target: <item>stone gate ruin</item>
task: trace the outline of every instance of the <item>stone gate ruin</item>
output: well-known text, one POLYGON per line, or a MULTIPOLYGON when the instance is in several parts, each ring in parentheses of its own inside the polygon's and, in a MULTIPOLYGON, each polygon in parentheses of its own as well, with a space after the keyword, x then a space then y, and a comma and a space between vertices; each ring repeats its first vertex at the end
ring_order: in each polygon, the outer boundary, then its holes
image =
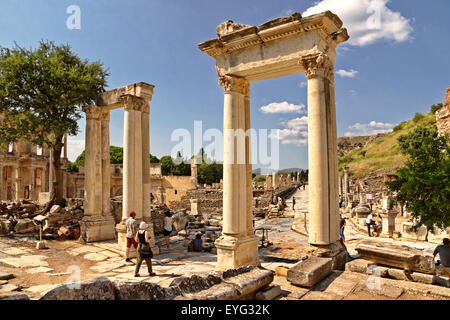
POLYGON ((146 83, 140 82, 106 92, 98 96, 97 105, 82 108, 86 114, 85 195, 85 216, 80 223, 81 229, 81 237, 88 242, 111 239, 115 239, 115 226, 110 207, 110 159, 109 118, 110 110, 124 107, 124 150, 123 199, 122 222, 117 225, 119 250, 125 251, 126 245, 126 231, 125 222, 131 211, 136 211, 136 220, 149 222, 152 241, 151 240, 152 249, 156 254, 159 250, 155 246, 150 211, 150 146, 149 123, 150 102, 152 98, 154 86, 146 83))
POLYGON ((337 243, 339 239, 337 140, 334 82, 334 61, 336 57, 336 47, 349 39, 346 29, 342 27, 343 23, 334 13, 328 12, 303 18, 297 12, 288 17, 275 19, 258 26, 245 25, 227 21, 217 27, 217 38, 198 44, 199 49, 215 59, 219 83, 224 89, 224 146, 223 195, 223 234, 216 242, 218 253, 217 270, 229 269, 248 264, 258 265, 258 240, 252 229, 252 167, 250 159, 250 135, 245 136, 245 160, 243 164, 233 161, 244 155, 238 153, 238 142, 232 132, 238 130, 250 130, 250 83, 263 80, 305 72, 308 82, 309 189, 310 209, 309 242, 312 246, 312 253, 334 257, 340 256, 337 243))

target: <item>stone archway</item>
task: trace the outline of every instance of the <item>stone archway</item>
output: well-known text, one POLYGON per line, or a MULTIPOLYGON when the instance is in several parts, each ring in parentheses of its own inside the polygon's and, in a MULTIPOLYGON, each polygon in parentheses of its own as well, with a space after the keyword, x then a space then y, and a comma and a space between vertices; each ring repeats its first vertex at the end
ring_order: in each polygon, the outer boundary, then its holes
POLYGON ((310 217, 309 238, 312 254, 335 257, 341 256, 338 243, 339 237, 338 179, 336 117, 334 91, 334 62, 336 55, 336 47, 349 39, 346 29, 342 27, 342 22, 334 13, 328 12, 303 18, 297 12, 290 16, 269 21, 259 26, 241 25, 228 20, 217 27, 217 38, 199 44, 199 49, 215 59, 220 85, 224 87, 224 127, 223 236, 216 241, 218 252, 217 270, 223 270, 249 264, 258 265, 258 240, 253 234, 251 222, 252 186, 249 135, 245 139, 245 163, 235 163, 235 159, 243 156, 238 154, 238 143, 232 131, 250 129, 250 83, 267 79, 305 72, 308 81, 309 193, 310 204, 309 211, 310 217))
POLYGON ((149 119, 150 107, 149 103, 152 99, 154 86, 143 82, 140 82, 100 94, 96 105, 82 108, 86 115, 85 164, 85 207, 84 218, 80 223, 81 229, 81 238, 88 242, 115 239, 114 229, 117 229, 119 250, 125 252, 126 244, 126 231, 125 222, 131 211, 136 211, 136 220, 148 222, 152 240, 151 244, 153 252, 157 255, 159 250, 155 245, 151 220, 150 203, 151 186, 150 181, 150 157, 149 119), (110 203, 111 184, 109 124, 110 118, 110 110, 124 107, 124 148, 123 181, 123 198, 122 221, 116 226, 111 212, 110 203))

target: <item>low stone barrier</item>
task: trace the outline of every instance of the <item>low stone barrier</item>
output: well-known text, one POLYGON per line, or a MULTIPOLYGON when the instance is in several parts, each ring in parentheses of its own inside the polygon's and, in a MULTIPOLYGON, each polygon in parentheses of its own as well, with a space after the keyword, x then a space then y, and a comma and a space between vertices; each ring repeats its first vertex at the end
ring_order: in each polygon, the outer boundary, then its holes
POLYGON ((246 266, 237 269, 229 270, 222 272, 215 272, 199 275, 185 276, 177 278, 171 283, 169 287, 162 287, 154 283, 141 281, 124 283, 116 281, 112 281, 106 278, 99 278, 80 283, 78 286, 72 285, 64 285, 56 288, 50 291, 39 300, 228 300, 255 299, 256 294, 260 291, 265 289, 273 280, 275 272, 252 266, 246 266))

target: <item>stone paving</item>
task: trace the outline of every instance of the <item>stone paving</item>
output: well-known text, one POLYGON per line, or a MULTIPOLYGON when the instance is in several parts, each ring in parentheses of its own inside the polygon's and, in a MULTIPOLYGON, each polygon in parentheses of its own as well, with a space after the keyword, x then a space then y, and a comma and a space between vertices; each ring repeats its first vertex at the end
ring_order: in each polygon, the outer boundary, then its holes
MULTIPOLYGON (((134 258, 132 263, 126 263, 118 250, 116 241, 108 241, 89 244, 84 244, 74 241, 48 241, 49 250, 36 250, 34 246, 36 241, 30 237, 8 237, 0 237, 0 274, 13 274, 15 278, 0 281, 0 296, 24 293, 36 300, 60 284, 72 283, 78 279, 82 281, 99 277, 104 277, 122 282, 139 281, 153 282, 166 287, 177 277, 187 275, 214 271, 217 258, 215 254, 190 252, 183 246, 184 238, 177 236, 171 238, 171 250, 166 249, 164 239, 156 238, 162 253, 152 259, 153 270, 157 275, 149 278, 145 262, 141 267, 139 278, 134 277, 134 258)), ((295 265, 301 257, 301 248, 309 243, 307 236, 291 230, 296 218, 275 218, 267 220, 258 218, 255 222, 255 226, 268 228, 269 241, 274 244, 260 250, 260 260, 262 267, 275 271, 277 267, 289 268, 295 265)), ((369 275, 347 272, 335 272, 333 280, 328 279, 328 284, 322 283, 323 288, 309 290, 290 285, 284 277, 276 276, 274 283, 281 285, 286 299, 339 299, 355 297, 355 292, 360 292, 361 296, 372 298, 376 296, 388 297, 389 293, 369 292, 365 284, 369 275)), ((356 255, 354 249, 358 241, 369 238, 355 229, 348 223, 345 230, 346 242, 351 255, 356 255)), ((287 199, 287 207, 292 209, 292 197, 296 197, 295 214, 304 212, 307 208, 308 188, 297 191, 291 198, 287 199)), ((431 253, 436 245, 423 242, 406 242, 389 239, 380 239, 380 241, 394 242, 408 245, 431 253)), ((398 291, 393 289, 391 295, 398 291)))

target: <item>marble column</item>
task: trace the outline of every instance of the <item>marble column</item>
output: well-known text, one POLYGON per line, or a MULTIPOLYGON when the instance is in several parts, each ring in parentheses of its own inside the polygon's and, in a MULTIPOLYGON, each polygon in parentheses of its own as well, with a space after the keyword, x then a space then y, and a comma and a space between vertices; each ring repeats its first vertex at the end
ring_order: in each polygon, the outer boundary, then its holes
POLYGON ((14 166, 10 166, 11 179, 10 184, 11 190, 11 194, 10 192, 11 199, 7 199, 10 200, 15 201, 16 199, 16 167, 14 166))
POLYGON ((215 270, 224 270, 246 265, 258 265, 258 239, 253 233, 249 236, 249 221, 248 214, 251 207, 251 199, 248 207, 251 182, 248 177, 249 162, 250 140, 248 140, 248 150, 245 141, 245 127, 250 126, 249 109, 249 100, 246 107, 246 96, 249 96, 249 82, 245 79, 232 76, 221 76, 218 83, 224 87, 224 152, 223 175, 223 232, 221 237, 215 241, 218 254, 218 261, 215 270), (246 118, 246 108, 249 112, 246 118))
MULTIPOLYGON (((103 171, 106 143, 109 151, 109 137, 104 139, 103 135, 105 128, 102 129, 102 122, 106 120, 109 131, 109 112, 100 107, 94 106, 90 106, 82 108, 86 115, 85 162, 85 188, 84 211, 84 216, 80 223, 81 235, 80 240, 86 242, 91 242, 115 239, 114 224, 114 220, 108 209, 109 205, 104 209, 104 187, 105 179, 109 178, 110 174, 108 171, 105 178, 103 171)), ((106 162, 109 160, 109 156, 107 156, 106 162)))
POLYGON ((36 174, 36 168, 32 167, 30 169, 30 180, 31 178, 30 185, 30 199, 34 201, 38 198, 36 194, 36 177, 35 172, 36 174))
POLYGON ((0 200, 7 200, 6 197, 6 187, 4 171, 5 166, 0 166, 0 200))
MULTIPOLYGON (((149 116, 149 100, 131 95, 127 95, 122 98, 122 103, 124 107, 124 156, 123 179, 123 198, 122 221, 116 227, 118 234, 118 242, 119 250, 125 252, 126 246, 126 229, 125 222, 129 217, 131 211, 136 212, 136 221, 146 221, 149 225, 150 234, 153 239, 151 243, 153 254, 159 254, 158 247, 155 246, 153 234, 153 224, 151 223, 150 200, 151 185, 150 182, 150 155, 149 116)), ((130 250, 130 257, 134 254, 134 250, 130 250)))
POLYGON ((195 189, 197 188, 198 182, 198 173, 197 162, 197 158, 195 155, 191 157, 191 178, 192 188, 195 189))
POLYGON ((349 193, 349 167, 347 166, 343 168, 344 170, 344 181, 343 190, 344 202, 346 208, 347 206, 349 201, 348 197, 349 193))
POLYGON ((245 115, 245 153, 246 178, 247 198, 247 202, 246 206, 247 210, 247 235, 250 236, 254 235, 253 224, 253 186, 252 173, 251 150, 251 135, 250 104, 250 84, 245 93, 244 99, 245 115))
POLYGON ((15 200, 17 201, 24 198, 24 190, 23 181, 22 168, 17 166, 17 167, 14 168, 15 173, 16 171, 15 178, 15 200))
POLYGON ((327 246, 336 243, 339 239, 339 221, 337 155, 336 113, 334 103, 334 92, 333 65, 331 59, 324 54, 307 56, 302 61, 305 69, 308 82, 308 145, 309 167, 309 244, 319 246, 327 246))

